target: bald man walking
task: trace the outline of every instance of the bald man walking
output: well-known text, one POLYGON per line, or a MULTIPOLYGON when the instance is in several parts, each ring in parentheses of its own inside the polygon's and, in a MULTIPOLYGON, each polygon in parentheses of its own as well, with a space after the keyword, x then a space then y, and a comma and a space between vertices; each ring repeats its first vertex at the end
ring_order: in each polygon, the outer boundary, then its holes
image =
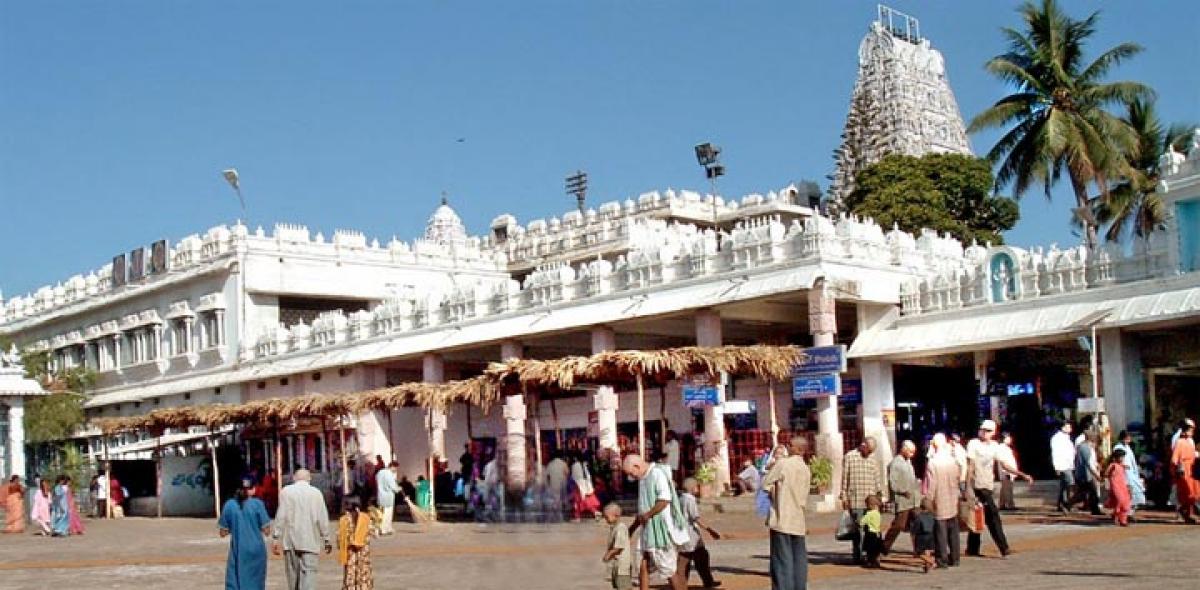
POLYGON ((887 555, 901 532, 908 530, 915 508, 920 505, 922 499, 919 484, 911 460, 916 451, 915 443, 906 439, 901 446, 899 454, 894 457, 888 467, 888 480, 892 495, 892 501, 895 508, 895 516, 883 540, 882 554, 887 555))
POLYGON ((287 590, 316 590, 318 556, 321 549, 328 553, 332 551, 329 517, 323 494, 316 488, 310 485, 311 473, 305 469, 298 469, 293 476, 293 483, 283 488, 279 497, 279 506, 273 528, 273 553, 284 556, 287 590))

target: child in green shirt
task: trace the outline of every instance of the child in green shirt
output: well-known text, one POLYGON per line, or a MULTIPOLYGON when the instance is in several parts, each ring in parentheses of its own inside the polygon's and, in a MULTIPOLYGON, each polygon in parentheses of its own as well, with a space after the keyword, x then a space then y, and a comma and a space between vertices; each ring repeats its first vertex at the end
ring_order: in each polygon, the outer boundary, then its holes
POLYGON ((866 559, 865 568, 880 568, 879 557, 882 549, 880 501, 878 496, 872 495, 867 497, 865 502, 867 509, 859 521, 859 525, 864 534, 863 547, 866 559))

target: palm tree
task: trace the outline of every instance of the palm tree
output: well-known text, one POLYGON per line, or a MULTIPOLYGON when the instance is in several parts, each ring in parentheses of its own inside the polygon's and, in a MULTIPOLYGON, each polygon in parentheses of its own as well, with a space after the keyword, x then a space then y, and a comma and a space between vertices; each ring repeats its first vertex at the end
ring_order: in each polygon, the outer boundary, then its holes
POLYGON ((1135 100, 1129 104, 1123 120, 1136 132, 1138 139, 1138 150, 1136 154, 1128 154, 1126 160, 1127 167, 1126 176, 1111 191, 1108 199, 1093 199, 1093 205, 1095 216, 1101 224, 1107 224, 1106 239, 1110 241, 1119 241, 1129 231, 1139 237, 1145 237, 1152 231, 1162 227, 1166 214, 1165 206, 1155 188, 1159 181, 1158 164, 1160 158, 1170 147, 1182 152, 1195 125, 1178 123, 1164 127, 1159 118, 1153 101, 1135 100))
POLYGON ((1020 197, 1034 184, 1041 184, 1048 199, 1052 186, 1066 173, 1076 198, 1077 213, 1086 227, 1087 247, 1095 247, 1098 221, 1092 218, 1088 187, 1094 183, 1103 201, 1108 199, 1107 179, 1123 175, 1126 154, 1137 154, 1137 135, 1130 125, 1105 109, 1116 106, 1123 107, 1138 99, 1148 100, 1154 93, 1145 85, 1129 81, 1103 82, 1111 69, 1140 52, 1142 47, 1126 42, 1107 50, 1089 64, 1084 61, 1084 46, 1096 30, 1099 12, 1078 21, 1063 13, 1054 0, 1043 0, 1039 6, 1027 1, 1019 10, 1026 27, 1024 31, 1006 27, 1001 30, 1008 43, 1008 51, 987 61, 986 69, 1016 90, 975 117, 968 128, 971 133, 990 128, 1009 128, 987 155, 998 166, 996 189, 1012 184, 1014 196, 1020 197))

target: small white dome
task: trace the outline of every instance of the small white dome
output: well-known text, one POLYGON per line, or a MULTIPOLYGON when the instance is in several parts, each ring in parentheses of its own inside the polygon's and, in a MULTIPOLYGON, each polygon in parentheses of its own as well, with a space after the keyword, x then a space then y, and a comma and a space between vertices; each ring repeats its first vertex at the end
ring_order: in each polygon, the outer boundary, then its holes
POLYGON ((425 240, 437 243, 450 244, 461 244, 466 242, 468 236, 465 227, 457 213, 449 206, 447 201, 443 196, 442 203, 428 220, 424 236, 425 240))

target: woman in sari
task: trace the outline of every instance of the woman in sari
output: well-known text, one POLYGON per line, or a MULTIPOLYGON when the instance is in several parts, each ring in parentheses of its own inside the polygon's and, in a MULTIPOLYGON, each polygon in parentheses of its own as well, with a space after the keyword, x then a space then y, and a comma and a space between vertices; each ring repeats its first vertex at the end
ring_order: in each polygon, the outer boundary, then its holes
POLYGON ((1196 458, 1196 449, 1193 439, 1195 427, 1186 423, 1172 451, 1171 464, 1172 473, 1175 480, 1179 512, 1184 521, 1189 524, 1194 524, 1198 521, 1193 517, 1194 506, 1197 500, 1199 486, 1193 476, 1193 468, 1196 458))
POLYGON ((72 479, 68 476, 64 476, 66 485, 68 490, 67 496, 68 516, 69 524, 68 528, 71 535, 84 535, 85 529, 75 498, 72 479))
POLYGON ((23 533, 25 529, 25 506, 24 499, 25 489, 21 482, 20 476, 13 474, 6 485, 6 525, 2 532, 7 533, 23 533))
POLYGON ((1121 431, 1118 437, 1118 444, 1114 445, 1113 451, 1122 450, 1126 454, 1123 463, 1125 470, 1126 481, 1131 498, 1131 502, 1128 520, 1132 521, 1139 505, 1146 504, 1145 486, 1140 473, 1140 467, 1132 446, 1132 436, 1126 431, 1121 431))
POLYGON ((31 520, 39 527, 38 534, 47 537, 51 532, 51 488, 50 484, 47 480, 42 479, 39 484, 39 488, 33 495, 31 515, 31 520))
POLYGON ((263 538, 269 531, 270 520, 263 502, 251 495, 251 482, 243 481, 243 485, 238 491, 235 498, 228 500, 223 507, 219 523, 219 533, 221 537, 231 536, 227 564, 225 583, 226 590, 261 590, 265 588, 267 561, 266 547, 263 538))
POLYGON ((1128 516, 1131 510, 1131 498, 1129 488, 1126 481, 1126 470, 1123 462, 1128 460, 1124 449, 1114 449, 1112 454, 1111 461, 1106 470, 1105 476, 1109 489, 1109 494, 1105 505, 1112 510, 1112 515, 1115 523, 1121 526, 1128 526, 1128 516))
POLYGON ((342 590, 373 590, 373 577, 369 544, 372 530, 371 518, 360 510, 358 500, 349 499, 344 502, 344 513, 338 523, 338 561, 344 568, 342 590))
POLYGON ((69 509, 67 497, 71 494, 69 486, 67 484, 68 479, 64 476, 59 476, 53 489, 51 511, 51 524, 53 536, 60 537, 64 537, 69 535, 69 509))

